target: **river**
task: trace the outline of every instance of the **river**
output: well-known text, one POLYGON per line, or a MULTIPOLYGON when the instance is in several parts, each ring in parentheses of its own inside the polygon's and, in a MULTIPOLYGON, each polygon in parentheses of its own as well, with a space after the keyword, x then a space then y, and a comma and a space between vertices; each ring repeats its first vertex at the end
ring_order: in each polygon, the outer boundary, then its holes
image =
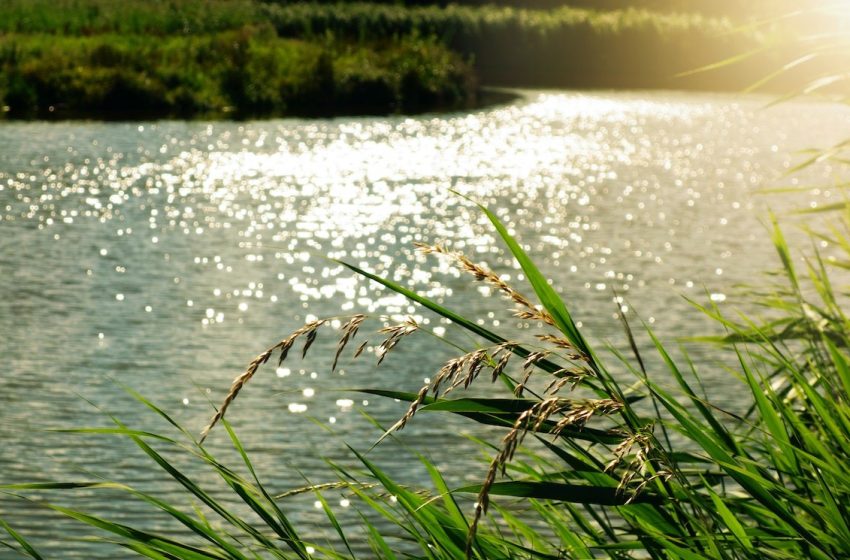
MULTIPOLYGON (((778 211, 841 200, 841 194, 823 188, 797 197, 757 195, 759 188, 832 181, 829 167, 787 178, 781 174, 800 158, 791 152, 840 140, 848 128, 850 110, 826 102, 794 101, 770 108, 764 97, 666 92, 537 92, 524 92, 515 102, 463 114, 237 122, 4 122, 0 132, 0 482, 115 479, 192 506, 133 444, 117 436, 55 432, 60 429, 110 425, 109 413, 133 428, 173 433, 162 420, 124 391, 125 385, 150 399, 192 432, 199 432, 235 377, 260 352, 311 318, 369 314, 357 342, 382 325, 383 315, 393 323, 411 314, 425 329, 470 347, 471 341, 434 316, 362 280, 326 257, 351 261, 424 292, 493 329, 527 337, 535 331, 512 317, 508 303, 442 259, 416 254, 413 242, 443 243, 485 263, 529 292, 483 215, 456 192, 486 204, 498 213, 557 287, 593 341, 622 341, 611 292, 615 289, 664 340, 712 332, 685 297, 735 310, 735 284, 759 281, 759 273, 777 266, 764 225, 768 205, 778 211)), ((329 370, 338 334, 324 330, 305 361, 296 352, 279 368, 269 363, 243 391, 228 415, 270 487, 279 492, 304 484, 303 473, 316 483, 332 479, 324 459, 356 465, 343 441, 364 450, 381 434, 363 418, 362 410, 388 425, 404 411, 404 404, 342 390, 361 386, 416 391, 452 352, 425 332, 407 337, 379 369, 372 353, 353 361, 348 351, 336 373, 329 370)), ((95 532, 31 502, 2 497, 0 514, 51 558, 115 558, 122 553, 80 539, 95 532)), ((430 452, 451 481, 479 481, 486 461, 458 432, 469 426, 433 416, 411 424, 402 440, 430 452)), ((170 524, 150 507, 106 489, 41 495, 51 500, 158 530, 169 530, 170 524)), ((427 473, 379 447, 374 458, 413 483, 427 481, 427 473)), ((739 389, 723 394, 726 373, 711 365, 712 351, 695 350, 719 396, 740 403, 739 389)), ((320 532, 311 496, 292 504, 294 518, 320 532)), ((223 429, 211 434, 208 449, 226 455, 229 443, 223 429)))

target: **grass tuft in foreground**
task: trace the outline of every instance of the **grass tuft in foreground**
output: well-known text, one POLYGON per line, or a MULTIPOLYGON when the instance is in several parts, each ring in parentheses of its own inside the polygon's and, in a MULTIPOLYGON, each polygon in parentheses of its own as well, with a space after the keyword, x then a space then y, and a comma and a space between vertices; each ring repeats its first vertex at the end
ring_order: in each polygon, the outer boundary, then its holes
MULTIPOLYGON (((687 358, 676 359, 650 331, 636 333, 622 317, 633 356, 593 348, 559 295, 492 212, 482 209, 527 277, 533 296, 522 294, 486 268, 442 247, 422 247, 425 252, 452 259, 475 281, 489 283, 513 303, 517 317, 540 322, 548 332, 531 340, 509 339, 428 298, 350 264, 345 266, 451 321, 480 342, 444 363, 426 385, 408 392, 387 388, 368 389, 366 393, 410 402, 408 411, 380 440, 417 421, 419 411, 457 415, 468 421, 503 428, 501 440, 479 443, 492 459, 481 469, 481 484, 451 489, 432 463, 419 457, 434 486, 422 493, 391 477, 361 451, 351 450, 363 467, 357 471, 332 465, 337 479, 275 496, 265 487, 225 414, 268 360, 286 361, 295 350, 303 357, 332 324, 319 320, 303 327, 259 355, 237 379, 203 435, 222 428, 243 464, 237 471, 210 455, 196 438, 155 405, 135 396, 178 431, 178 438, 135 431, 115 419, 115 428, 89 430, 128 438, 208 513, 192 513, 119 483, 67 482, 1 487, 6 493, 108 488, 146 502, 191 532, 188 538, 149 533, 74 509, 46 506, 110 534, 119 545, 152 558, 351 557, 401 558, 410 553, 430 558, 824 558, 844 558, 850 553, 850 478, 845 467, 850 457, 850 326, 841 295, 834 290, 827 261, 817 254, 810 256, 802 276, 778 226, 771 232, 785 275, 766 301, 777 315, 768 321, 730 320, 713 307, 702 309, 728 332, 719 342, 737 361, 736 375, 728 380, 750 395, 750 412, 734 414, 702 392, 699 368, 687 358), (336 538, 326 542, 310 542, 287 512, 287 498, 314 491, 336 538), (251 511, 247 518, 222 502, 169 459, 176 451, 215 473, 228 491, 251 511), (362 515, 359 524, 341 523, 322 492, 346 490, 362 515), (461 395, 469 386, 493 383, 487 397, 461 395), (641 356, 635 339, 648 336, 657 357, 641 356)), ((404 339, 423 330, 413 320, 382 327, 376 353, 379 363, 390 352, 404 352, 404 339)), ((341 323, 334 359, 363 352, 356 335, 369 318, 356 314, 341 323)), ((38 554, 20 533, 3 523, 10 540, 2 543, 36 559, 38 554)), ((848 230, 833 230, 834 246, 850 253, 848 230)))

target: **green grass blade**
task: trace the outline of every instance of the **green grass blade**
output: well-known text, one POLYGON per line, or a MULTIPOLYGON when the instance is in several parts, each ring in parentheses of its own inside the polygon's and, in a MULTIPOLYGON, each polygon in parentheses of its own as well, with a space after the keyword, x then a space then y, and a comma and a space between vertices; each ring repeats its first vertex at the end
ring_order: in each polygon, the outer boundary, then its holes
POLYGON ((540 400, 515 398, 514 399, 504 398, 461 398, 457 399, 441 399, 422 407, 421 410, 459 412, 472 412, 492 414, 514 414, 525 412, 539 402, 540 400))
POLYGON ((216 553, 180 543, 164 537, 132 528, 128 526, 108 521, 101 518, 61 506, 49 505, 50 508, 72 518, 92 526, 118 535, 132 542, 141 543, 158 551, 173 555, 184 560, 227 560, 227 558, 216 553))
POLYGON ((235 448, 243 460, 253 478, 265 504, 253 498, 246 488, 245 495, 250 500, 249 504, 299 557, 305 559, 310 558, 305 546, 298 536, 297 532, 271 495, 266 491, 257 474, 244 448, 229 422, 222 418, 223 424, 235 448))
POLYGON ((552 317, 559 329, 575 347, 589 357, 593 355, 590 348, 579 331, 571 315, 562 300, 519 244, 510 234, 496 215, 484 206, 476 203, 489 219, 514 257, 519 263, 525 275, 543 306, 552 317))
MULTIPOLYGON (((27 555, 36 560, 45 560, 32 545, 20 534, 11 527, 4 519, 0 518, 0 525, 20 546, 27 555)), ((15 548, 10 546, 13 550, 15 548)))
POLYGON ((368 533, 372 546, 373 551, 379 560, 397 560, 397 556, 393 552, 388 545, 386 541, 381 534, 369 520, 361 512, 360 514, 361 520, 368 533))
MULTIPOLYGON (((576 439, 595 443, 616 445, 622 441, 622 436, 605 430, 585 427, 580 429, 570 428, 564 428, 559 433, 560 437, 567 439, 576 439)), ((449 411, 482 424, 507 427, 512 427, 519 415, 514 413, 496 414, 458 411, 449 411)), ((417 394, 409 392, 391 391, 376 389, 358 389, 357 392, 376 395, 411 402, 417 399, 417 394)), ((548 433, 555 428, 556 422, 549 420, 542 423, 536 431, 548 433)), ((423 403, 425 403, 424 410, 433 404, 444 401, 427 396, 423 403)))
MULTIPOLYGON (((603 486, 578 485, 533 481, 494 482, 488 492, 493 495, 509 496, 560 501, 583 504, 614 506, 624 506, 630 503, 637 504, 659 504, 663 500, 659 497, 644 492, 632 498, 614 488, 603 486)), ((479 493, 482 485, 472 485, 456 489, 455 492, 468 493, 479 493)))

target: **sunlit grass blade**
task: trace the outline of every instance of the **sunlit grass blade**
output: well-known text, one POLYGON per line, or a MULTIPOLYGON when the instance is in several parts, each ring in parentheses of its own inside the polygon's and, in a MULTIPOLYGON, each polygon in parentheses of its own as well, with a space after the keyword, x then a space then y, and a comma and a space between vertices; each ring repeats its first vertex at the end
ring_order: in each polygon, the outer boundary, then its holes
POLYGON ((562 300, 526 253, 505 227, 495 214, 483 205, 476 204, 484 212, 506 245, 513 256, 519 263, 540 302, 552 317, 559 329, 572 343, 579 350, 589 357, 593 354, 562 300))
MULTIPOLYGON (((45 560, 32 545, 19 533, 14 529, 2 518, 0 518, 0 525, 18 544, 26 555, 36 560, 45 560)), ((12 545, 6 545, 10 548, 17 551, 12 545)))
POLYGON ((255 499, 248 488, 240 485, 240 494, 244 493, 244 499, 249 505, 281 538, 298 556, 305 559, 309 557, 305 546, 298 536, 296 531, 282 510, 278 507, 277 503, 267 492, 258 477, 253 465, 239 439, 229 423, 222 417, 222 421, 234 446, 243 460, 256 484, 255 488, 259 490, 262 501, 255 499))
POLYGON ((92 526, 118 535, 126 539, 130 542, 143 543, 147 547, 162 553, 186 560, 227 560, 227 557, 214 552, 205 550, 178 542, 169 538, 138 530, 125 525, 108 521, 101 518, 71 509, 51 504, 49 507, 67 516, 92 526))
MULTIPOLYGON (((638 504, 647 503, 660 503, 661 498, 652 495, 642 494, 632 497, 625 495, 616 488, 566 484, 534 481, 508 481, 493 483, 489 490, 490 494, 497 495, 541 499, 556 501, 562 501, 581 504, 590 504, 612 506, 624 506, 630 503, 638 504)), ((455 492, 470 493, 479 493, 482 485, 470 485, 455 490, 455 492)))
MULTIPOLYGON (((432 397, 426 397, 423 401, 422 411, 438 412, 443 411, 459 415, 470 419, 482 424, 507 427, 512 427, 520 414, 508 412, 495 413, 491 412, 480 412, 472 410, 452 410, 454 400, 448 399, 436 399, 432 397), (447 402, 445 409, 434 409, 428 407, 447 402)), ((621 442, 622 437, 609 431, 595 428, 584 427, 580 429, 567 427, 560 430, 559 435, 563 438, 569 438, 603 444, 616 444, 621 442)), ((386 397, 408 402, 417 401, 418 394, 409 392, 389 391, 377 389, 358 389, 358 392, 386 397)), ((548 420, 541 423, 534 431, 549 433, 556 427, 555 421, 548 420)), ((471 409, 475 406, 468 401, 460 408, 471 409)))
POLYGON ((756 48, 749 51, 732 56, 720 61, 702 66, 697 68, 676 74, 676 77, 680 78, 713 71, 730 66, 751 58, 756 55, 766 52, 770 48, 765 46, 756 48))

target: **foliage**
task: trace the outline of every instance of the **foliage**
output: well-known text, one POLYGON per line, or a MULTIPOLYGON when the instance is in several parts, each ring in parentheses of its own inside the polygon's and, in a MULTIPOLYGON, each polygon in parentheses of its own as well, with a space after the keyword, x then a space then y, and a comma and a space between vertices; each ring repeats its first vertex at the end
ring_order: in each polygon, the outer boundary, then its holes
POLYGON ((393 111, 461 107, 472 101, 475 89, 468 65, 434 41, 414 38, 352 46, 345 43, 308 41, 277 38, 269 28, 247 27, 212 35, 156 38, 138 36, 100 35, 89 37, 60 37, 41 35, 10 35, 0 38, 0 98, 12 117, 85 116, 95 114, 103 117, 188 116, 229 112, 239 115, 285 114, 384 113, 393 111), (369 86, 384 93, 380 98, 369 95, 369 86), (368 64, 352 64, 355 55, 368 64))
POLYGON ((97 34, 166 36, 173 35, 207 34, 236 29, 258 23, 257 3, 252 0, 208 0, 202 3, 195 0, 171 0, 167 1, 125 0, 118 2, 111 0, 5 0, 0 7, 0 30, 6 33, 29 34, 50 34, 80 36, 89 36, 97 34))
POLYGON ((778 32, 764 27, 757 32, 739 30, 731 20, 692 13, 665 13, 628 7, 606 11, 566 6, 548 10, 493 6, 410 6, 356 2, 338 4, 296 3, 267 3, 254 0, 217 0, 208 6, 195 0, 167 2, 92 0, 61 0, 62 10, 47 0, 10 0, 0 5, 0 31, 12 34, 36 34, 79 36, 107 35, 118 38, 129 35, 146 37, 201 36, 230 32, 249 27, 273 27, 280 37, 300 39, 321 45, 330 38, 336 42, 373 44, 380 41, 395 44, 402 38, 433 37, 466 60, 471 59, 480 82, 491 85, 522 86, 698 88, 709 89, 741 89, 764 58, 755 58, 744 67, 714 73, 710 79, 700 74, 676 78, 677 74, 735 54, 760 48, 778 32))

